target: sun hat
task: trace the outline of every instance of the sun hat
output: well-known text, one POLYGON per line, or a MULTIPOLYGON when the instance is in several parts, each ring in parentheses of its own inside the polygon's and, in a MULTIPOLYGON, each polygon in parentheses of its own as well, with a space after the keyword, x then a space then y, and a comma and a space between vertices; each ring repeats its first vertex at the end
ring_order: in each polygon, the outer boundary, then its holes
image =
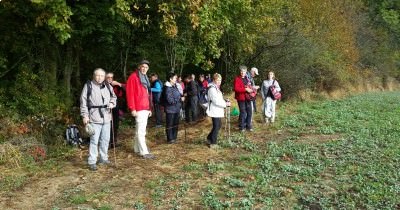
POLYGON ((94 135, 95 134, 95 130, 91 124, 89 122, 87 125, 86 123, 85 129, 86 133, 90 136, 94 135))

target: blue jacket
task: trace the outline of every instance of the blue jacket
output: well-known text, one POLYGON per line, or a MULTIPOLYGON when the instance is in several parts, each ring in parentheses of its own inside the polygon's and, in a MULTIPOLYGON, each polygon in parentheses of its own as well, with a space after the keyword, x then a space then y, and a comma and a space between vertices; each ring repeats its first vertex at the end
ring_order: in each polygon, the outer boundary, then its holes
POLYGON ((165 85, 166 91, 165 89, 166 98, 166 102, 167 102, 164 109, 166 113, 179 113, 181 108, 182 103, 181 102, 181 95, 176 85, 172 86, 170 82, 166 82, 165 85))
POLYGON ((162 90, 162 84, 160 80, 158 79, 152 83, 151 86, 151 90, 153 97, 153 102, 155 103, 159 103, 160 98, 162 90))

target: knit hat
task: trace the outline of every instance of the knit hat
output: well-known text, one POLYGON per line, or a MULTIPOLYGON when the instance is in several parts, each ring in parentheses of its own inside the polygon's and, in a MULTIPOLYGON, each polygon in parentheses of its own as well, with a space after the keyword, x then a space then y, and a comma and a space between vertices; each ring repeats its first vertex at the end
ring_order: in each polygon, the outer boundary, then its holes
POLYGON ((138 64, 140 65, 145 64, 149 65, 151 63, 147 60, 143 60, 138 64))

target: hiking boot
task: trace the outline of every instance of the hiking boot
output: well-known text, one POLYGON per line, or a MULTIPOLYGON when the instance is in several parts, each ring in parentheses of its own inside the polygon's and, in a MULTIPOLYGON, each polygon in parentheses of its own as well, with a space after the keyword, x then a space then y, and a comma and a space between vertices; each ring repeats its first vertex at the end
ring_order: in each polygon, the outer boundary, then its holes
POLYGON ((252 129, 248 129, 249 132, 253 132, 255 130, 251 128, 252 129))
POLYGON ((108 165, 112 163, 108 160, 100 160, 99 163, 100 164, 108 165))
POLYGON ((240 129, 240 132, 243 133, 245 132, 245 129, 240 129))
POLYGON ((210 147, 210 149, 214 149, 215 150, 220 148, 219 145, 215 144, 211 144, 210 147))
POLYGON ((146 154, 141 157, 144 159, 155 159, 155 156, 151 154, 146 154))
POLYGON ((92 171, 97 171, 97 167, 96 164, 89 164, 89 170, 92 171))
POLYGON ((176 140, 171 140, 166 142, 169 144, 175 144, 176 142, 176 140))

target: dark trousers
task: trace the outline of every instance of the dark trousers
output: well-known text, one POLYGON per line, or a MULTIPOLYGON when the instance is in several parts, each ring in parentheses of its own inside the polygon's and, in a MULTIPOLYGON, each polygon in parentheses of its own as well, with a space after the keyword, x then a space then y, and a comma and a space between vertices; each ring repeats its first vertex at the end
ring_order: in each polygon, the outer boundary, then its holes
POLYGON ((256 100, 254 100, 253 102, 252 100, 253 111, 256 112, 257 112, 257 107, 256 100))
POLYGON ((212 122, 213 126, 211 131, 208 135, 207 138, 210 144, 217 144, 217 141, 218 133, 221 127, 221 118, 212 118, 212 122))
POLYGON ((179 122, 179 114, 181 113, 166 113, 166 129, 167 141, 169 142, 177 139, 178 128, 179 122))
POLYGON ((162 125, 162 116, 161 107, 159 103, 154 103, 154 110, 155 114, 154 112, 156 119, 156 125, 162 125))
POLYGON ((239 120, 240 118, 239 127, 240 130, 245 129, 252 129, 252 101, 238 101, 239 109, 240 111, 239 120))
POLYGON ((189 98, 185 108, 186 114, 186 122, 197 121, 198 111, 198 97, 196 96, 194 96, 189 98))
POLYGON ((112 109, 112 125, 110 131, 110 139, 109 143, 111 146, 117 143, 117 135, 119 127, 119 109, 120 108, 116 107, 112 109))

